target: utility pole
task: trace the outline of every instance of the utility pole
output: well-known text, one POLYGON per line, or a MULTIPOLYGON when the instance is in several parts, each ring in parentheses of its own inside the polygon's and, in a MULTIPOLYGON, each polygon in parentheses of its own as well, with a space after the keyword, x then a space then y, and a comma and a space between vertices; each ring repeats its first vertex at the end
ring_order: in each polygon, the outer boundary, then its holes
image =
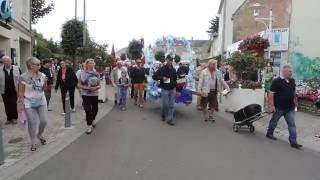
POLYGON ((77 4, 77 0, 75 0, 75 20, 77 20, 77 6, 78 8, 77 4))
POLYGON ((87 31, 86 22, 86 0, 84 0, 84 9, 83 24, 83 47, 87 46, 86 45, 86 40, 87 36, 86 38, 87 31))

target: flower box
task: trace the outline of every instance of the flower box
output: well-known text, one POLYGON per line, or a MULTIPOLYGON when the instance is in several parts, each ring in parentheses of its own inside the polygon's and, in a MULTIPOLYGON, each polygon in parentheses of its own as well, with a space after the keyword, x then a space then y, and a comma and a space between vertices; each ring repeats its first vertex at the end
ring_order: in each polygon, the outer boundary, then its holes
POLYGON ((320 116, 320 109, 316 107, 315 103, 312 101, 304 99, 300 99, 299 97, 298 104, 298 110, 304 112, 314 114, 320 116))

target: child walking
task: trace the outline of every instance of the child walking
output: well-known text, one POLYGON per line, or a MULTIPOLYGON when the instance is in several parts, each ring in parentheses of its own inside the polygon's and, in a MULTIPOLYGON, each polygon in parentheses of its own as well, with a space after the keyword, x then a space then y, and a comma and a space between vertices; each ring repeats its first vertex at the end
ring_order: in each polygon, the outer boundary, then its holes
POLYGON ((128 92, 128 88, 130 85, 129 79, 128 76, 126 69, 121 69, 121 76, 118 81, 118 87, 120 88, 118 88, 120 92, 119 91, 120 98, 119 96, 120 103, 119 101, 119 106, 122 111, 125 111, 126 109, 127 98, 128 92))

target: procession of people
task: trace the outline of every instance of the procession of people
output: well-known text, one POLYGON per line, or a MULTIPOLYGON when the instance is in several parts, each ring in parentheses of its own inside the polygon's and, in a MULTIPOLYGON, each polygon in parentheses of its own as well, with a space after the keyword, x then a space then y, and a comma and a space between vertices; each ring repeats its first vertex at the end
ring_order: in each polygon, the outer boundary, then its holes
MULTIPOLYGON (((82 62, 79 69, 76 74, 74 69, 66 64, 66 61, 61 60, 58 66, 52 64, 53 60, 47 59, 41 61, 33 56, 26 61, 27 71, 22 73, 18 66, 12 65, 12 59, 6 55, 1 58, 2 65, 0 71, 0 89, 5 107, 7 118, 6 124, 17 124, 18 115, 24 114, 28 123, 28 130, 31 142, 31 151, 37 150, 36 141, 37 138, 43 146, 47 143, 44 134, 48 119, 48 111, 54 110, 49 108, 50 104, 52 86, 55 80, 55 92, 60 86, 61 94, 63 116, 66 112, 65 105, 66 93, 69 92, 71 109, 75 112, 74 92, 77 87, 78 91, 83 100, 82 105, 86 115, 87 128, 86 133, 91 134, 97 123, 96 118, 98 111, 98 102, 99 90, 101 87, 100 74, 95 70, 95 63, 94 59, 88 59, 82 62)), ((266 137, 275 141, 274 131, 280 118, 284 116, 289 128, 288 129, 290 134, 289 141, 292 147, 298 149, 302 147, 297 141, 297 134, 295 125, 294 110, 296 106, 295 95, 295 83, 292 77, 292 68, 288 65, 283 67, 283 76, 272 81, 270 76, 265 76, 266 90, 266 98, 269 106, 270 112, 274 113, 270 122, 266 137)), ((150 69, 146 68, 140 58, 129 64, 125 64, 122 60, 118 60, 115 67, 110 71, 111 85, 114 89, 114 96, 115 104, 120 110, 125 111, 128 107, 127 105, 131 95, 134 104, 139 108, 143 108, 146 103, 147 79, 150 69)), ((224 90, 231 91, 227 83, 230 78, 229 70, 227 69, 223 72, 218 69, 218 61, 211 58, 206 65, 197 63, 194 79, 196 84, 195 91, 197 95, 197 109, 203 112, 203 120, 206 122, 215 122, 214 113, 219 111, 219 105, 218 94, 221 94, 224 90)), ((175 126, 177 122, 174 117, 176 98, 181 90, 186 87, 187 80, 183 80, 189 72, 189 66, 180 63, 177 69, 174 64, 174 58, 170 55, 165 57, 165 62, 153 70, 152 78, 158 85, 161 90, 161 103, 162 113, 158 115, 166 123, 170 126, 175 126)), ((267 73, 271 71, 268 69, 267 73)))

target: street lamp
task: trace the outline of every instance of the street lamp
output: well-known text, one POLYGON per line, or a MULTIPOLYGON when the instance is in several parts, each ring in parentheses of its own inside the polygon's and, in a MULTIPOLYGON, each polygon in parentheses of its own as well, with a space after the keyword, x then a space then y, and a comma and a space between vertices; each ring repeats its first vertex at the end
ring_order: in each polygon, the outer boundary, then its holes
MULTIPOLYGON (((255 21, 260 22, 264 24, 266 28, 268 36, 268 38, 270 45, 271 45, 272 37, 273 19, 273 11, 271 8, 269 12, 269 17, 259 17, 260 15, 260 11, 265 7, 259 3, 256 3, 252 5, 251 8, 253 8, 254 11, 253 16, 255 17, 255 21), (268 26, 267 24, 268 22, 268 26)), ((270 60, 271 56, 271 46, 268 49, 268 57, 270 60)))

